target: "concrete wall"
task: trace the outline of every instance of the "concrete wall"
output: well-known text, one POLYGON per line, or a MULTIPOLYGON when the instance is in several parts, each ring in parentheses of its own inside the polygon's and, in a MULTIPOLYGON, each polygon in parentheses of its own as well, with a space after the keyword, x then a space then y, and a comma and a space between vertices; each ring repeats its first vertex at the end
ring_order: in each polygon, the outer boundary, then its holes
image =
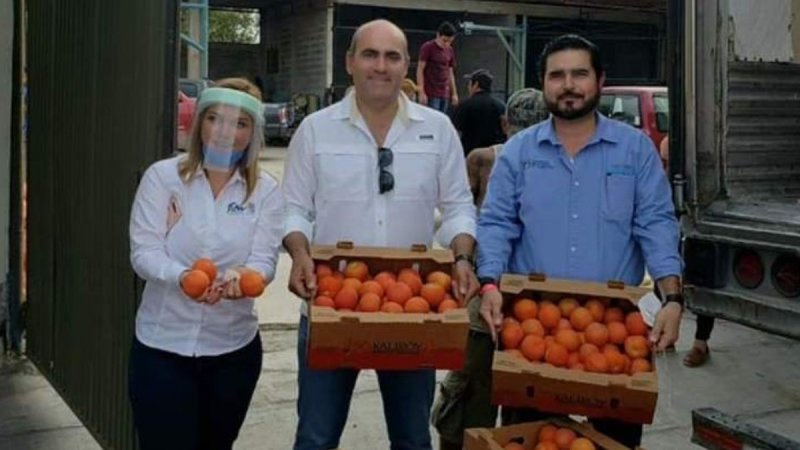
POLYGON ((0 0, 0 284, 4 284, 9 266, 9 212, 10 174, 9 170, 11 149, 11 113, 12 73, 12 61, 14 18, 13 4, 12 0, 0 0))
POLYGON ((265 50, 278 49, 278 73, 266 74, 267 91, 274 90, 274 100, 285 100, 297 93, 308 93, 322 96, 329 82, 330 74, 329 50, 331 38, 329 12, 325 4, 317 4, 310 8, 298 9, 290 14, 276 14, 262 21, 262 38, 265 50))

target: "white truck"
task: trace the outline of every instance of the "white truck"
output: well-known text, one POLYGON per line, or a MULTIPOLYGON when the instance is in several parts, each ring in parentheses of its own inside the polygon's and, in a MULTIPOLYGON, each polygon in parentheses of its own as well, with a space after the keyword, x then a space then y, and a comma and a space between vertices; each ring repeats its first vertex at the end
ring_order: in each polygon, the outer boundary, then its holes
POLYGON ((800 339, 800 2, 791 0, 688 0, 670 2, 668 25, 670 29, 674 72, 670 76, 671 125, 670 134, 671 155, 670 170, 676 206, 682 217, 685 295, 688 308, 697 313, 719 317, 791 338, 800 339))

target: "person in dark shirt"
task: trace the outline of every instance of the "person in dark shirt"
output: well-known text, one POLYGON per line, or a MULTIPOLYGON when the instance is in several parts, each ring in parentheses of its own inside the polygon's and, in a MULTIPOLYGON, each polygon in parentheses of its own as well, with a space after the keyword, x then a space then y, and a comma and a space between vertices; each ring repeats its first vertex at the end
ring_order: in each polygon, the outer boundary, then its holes
POLYGON ((466 76, 469 80, 469 89, 470 97, 461 104, 456 110, 453 117, 453 122, 461 137, 462 144, 466 157, 472 149, 487 147, 504 142, 506 137, 502 127, 501 117, 504 115, 505 105, 490 95, 493 79, 489 71, 485 69, 479 69, 466 76))
POLYGON ((455 39, 456 29, 450 22, 443 22, 439 27, 435 38, 424 43, 420 49, 416 74, 419 97, 419 102, 446 114, 451 105, 456 106, 459 101, 455 82, 454 69, 456 65, 455 53, 452 46, 455 39))

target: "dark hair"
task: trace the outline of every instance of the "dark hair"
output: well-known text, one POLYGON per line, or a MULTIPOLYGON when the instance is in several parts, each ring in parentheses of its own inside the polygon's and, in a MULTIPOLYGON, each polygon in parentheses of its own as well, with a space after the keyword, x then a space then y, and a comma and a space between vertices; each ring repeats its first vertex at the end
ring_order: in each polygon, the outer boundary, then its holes
POLYGON ((540 55, 538 64, 540 81, 544 82, 544 77, 546 70, 546 65, 548 57, 554 53, 566 50, 583 50, 589 52, 592 67, 594 70, 598 79, 604 74, 604 70, 599 49, 594 43, 576 34, 567 34, 555 38, 548 42, 543 49, 540 55))
POLYGON ((448 37, 453 37, 456 33, 456 28, 451 22, 445 21, 440 24, 437 31, 437 34, 448 37))

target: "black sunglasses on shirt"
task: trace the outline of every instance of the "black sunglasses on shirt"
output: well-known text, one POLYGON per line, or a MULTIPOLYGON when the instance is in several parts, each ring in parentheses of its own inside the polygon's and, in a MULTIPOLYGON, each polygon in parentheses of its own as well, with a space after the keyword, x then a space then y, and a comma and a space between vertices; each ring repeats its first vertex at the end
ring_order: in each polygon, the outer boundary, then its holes
POLYGON ((394 178, 392 173, 387 170, 387 167, 393 163, 393 154, 390 148, 380 147, 378 150, 378 166, 380 170, 379 177, 379 193, 383 194, 394 189, 394 178))

